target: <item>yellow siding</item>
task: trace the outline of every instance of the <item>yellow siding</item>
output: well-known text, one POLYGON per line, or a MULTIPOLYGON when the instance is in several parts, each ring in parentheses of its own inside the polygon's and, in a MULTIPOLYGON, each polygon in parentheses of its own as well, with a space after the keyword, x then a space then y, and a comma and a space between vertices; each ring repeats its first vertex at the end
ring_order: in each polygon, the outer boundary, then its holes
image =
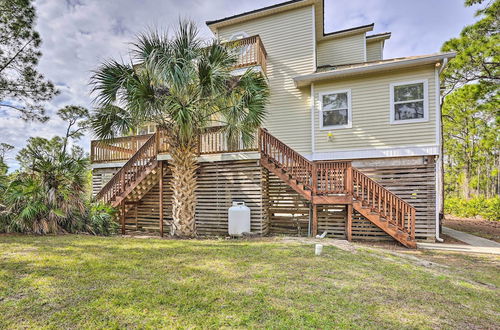
POLYGON ((327 65, 335 65, 356 63, 365 62, 365 33, 358 34, 334 39, 329 39, 319 42, 317 48, 317 56, 318 66, 327 65))
POLYGON ((372 42, 367 42, 366 47, 367 57, 367 61, 371 61, 382 60, 383 58, 382 49, 383 41, 376 41, 372 42))
POLYGON ((307 74, 314 71, 314 57, 313 12, 312 7, 305 7, 221 28, 218 31, 218 35, 221 40, 227 40, 235 33, 244 31, 249 35, 260 35, 268 55, 267 74, 271 91, 270 103, 268 107, 268 116, 265 125, 271 133, 284 141, 299 152, 311 153, 310 94, 310 88, 301 90, 296 88, 292 78, 298 75, 307 74))
POLYGON ((436 114, 436 90, 434 66, 427 66, 423 68, 360 76, 356 78, 339 79, 334 82, 323 83, 315 85, 315 152, 326 152, 336 150, 346 150, 411 146, 427 146, 436 144, 435 124, 436 114), (428 79, 428 98, 429 120, 425 122, 406 124, 390 124, 390 84, 395 83, 419 80, 428 79), (352 128, 338 129, 332 130, 333 136, 332 141, 328 141, 327 135, 329 130, 320 130, 319 113, 319 93, 346 89, 351 89, 352 109, 352 128))

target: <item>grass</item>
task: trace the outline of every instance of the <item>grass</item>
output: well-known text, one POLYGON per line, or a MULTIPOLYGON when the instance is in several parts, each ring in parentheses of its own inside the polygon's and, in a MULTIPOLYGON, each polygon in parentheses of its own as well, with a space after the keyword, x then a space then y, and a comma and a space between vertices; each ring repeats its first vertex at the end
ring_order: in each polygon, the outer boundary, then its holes
POLYGON ((185 241, 112 237, 108 238, 69 235, 48 237, 0 236, 0 328, 156 328, 160 327, 207 328, 231 327, 318 328, 471 328, 493 328, 500 323, 498 257, 477 256, 431 252, 395 253, 376 248, 360 248, 354 253, 325 245, 323 256, 315 257, 311 245, 270 241, 231 241, 219 240, 185 241), (422 259, 432 263, 422 263, 422 259))

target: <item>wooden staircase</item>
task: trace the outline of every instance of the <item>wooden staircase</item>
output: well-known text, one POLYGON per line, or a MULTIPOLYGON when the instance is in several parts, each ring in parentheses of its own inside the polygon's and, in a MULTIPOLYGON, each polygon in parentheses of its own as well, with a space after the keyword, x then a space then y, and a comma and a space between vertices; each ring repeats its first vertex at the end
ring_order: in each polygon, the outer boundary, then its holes
MULTIPOLYGON (((260 128, 258 142, 261 165, 274 174, 313 205, 312 234, 316 236, 318 225, 318 205, 347 204, 347 239, 352 239, 352 217, 353 209, 405 246, 415 248, 415 208, 352 166, 350 161, 310 161, 264 130, 260 128)), ((125 222, 125 214, 133 208, 157 182, 162 188, 163 166, 157 159, 158 151, 166 151, 163 140, 165 132, 160 131, 148 137, 146 141, 102 189, 96 196, 97 199, 116 207, 120 206, 120 214, 123 234, 128 226, 125 222)), ((163 234, 163 191, 160 187, 160 233, 163 234)), ((220 152, 218 148, 204 146, 203 137, 200 142, 201 149, 208 153, 220 152)), ((207 137, 212 137, 219 132, 207 132, 207 137)), ((223 139, 210 138, 206 141, 218 141, 223 139)))
POLYGON ((347 239, 352 239, 352 210, 354 209, 371 222, 405 246, 412 248, 416 248, 415 233, 415 208, 358 170, 352 167, 351 162, 345 161, 310 161, 270 134, 265 129, 261 129, 259 135, 259 150, 261 157, 261 165, 278 177, 313 205, 312 235, 316 235, 318 226, 317 205, 332 204, 346 204, 348 216, 347 223, 347 239))

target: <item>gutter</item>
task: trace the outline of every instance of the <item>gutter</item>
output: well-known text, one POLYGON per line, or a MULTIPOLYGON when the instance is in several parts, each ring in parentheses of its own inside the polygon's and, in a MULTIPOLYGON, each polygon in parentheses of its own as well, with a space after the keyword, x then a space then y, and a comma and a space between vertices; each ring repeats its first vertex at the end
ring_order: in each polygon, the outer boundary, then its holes
POLYGON ((313 82, 342 77, 358 75, 374 72, 384 71, 390 69, 406 68, 408 67, 434 63, 445 59, 454 57, 456 53, 451 52, 449 53, 445 53, 416 58, 411 58, 391 61, 389 60, 379 63, 370 63, 356 67, 346 68, 324 72, 308 74, 294 77, 293 79, 296 87, 298 88, 306 86, 313 82))

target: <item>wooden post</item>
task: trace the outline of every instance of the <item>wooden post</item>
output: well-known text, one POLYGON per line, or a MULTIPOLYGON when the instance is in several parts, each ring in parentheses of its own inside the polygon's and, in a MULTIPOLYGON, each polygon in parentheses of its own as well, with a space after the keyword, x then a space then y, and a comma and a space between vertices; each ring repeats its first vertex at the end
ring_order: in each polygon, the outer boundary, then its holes
POLYGON ((352 239, 352 204, 347 204, 347 214, 346 233, 346 237, 348 241, 351 241, 352 239))
POLYGON ((139 229, 138 224, 138 203, 139 203, 138 201, 135 205, 134 211, 135 221, 136 227, 136 231, 140 230, 139 229))
POLYGON ((163 212, 164 203, 163 198, 164 200, 163 185, 163 161, 160 161, 159 166, 159 176, 160 174, 159 181, 159 218, 160 236, 163 237, 164 231, 163 225, 164 221, 164 210, 163 212))
POLYGON ((318 233, 318 219, 317 204, 313 204, 312 224, 311 235, 311 237, 315 237, 318 233))
POLYGON ((346 186, 347 194, 351 195, 352 197, 353 191, 353 184, 352 167, 352 163, 350 162, 349 161, 346 173, 346 186))
POLYGON ((125 235, 125 203, 123 200, 121 203, 121 219, 122 231, 122 235, 125 235))

